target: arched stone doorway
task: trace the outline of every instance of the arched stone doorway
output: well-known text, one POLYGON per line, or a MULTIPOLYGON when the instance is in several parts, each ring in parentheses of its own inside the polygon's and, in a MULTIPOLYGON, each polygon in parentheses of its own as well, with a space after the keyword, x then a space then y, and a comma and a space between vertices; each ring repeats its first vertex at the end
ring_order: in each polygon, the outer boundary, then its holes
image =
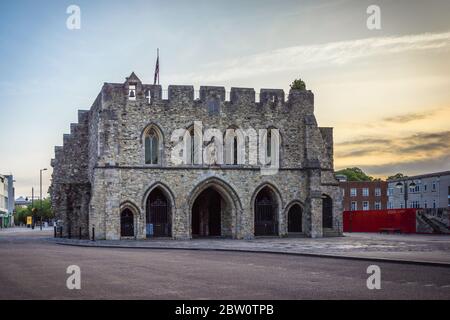
POLYGON ((212 236, 233 237, 233 220, 234 216, 233 211, 233 206, 228 198, 223 196, 220 191, 213 187, 208 187, 197 196, 192 206, 191 225, 193 237, 203 237, 212 236))
POLYGON ((155 187, 150 193, 147 198, 146 207, 146 236, 149 237, 155 236, 156 237, 170 237, 172 233, 171 212, 171 208, 170 203, 167 197, 163 191, 159 187, 155 187))
POLYGON ((190 235, 193 237, 202 237, 213 236, 230 237, 235 238, 239 237, 238 230, 238 220, 242 211, 242 206, 238 196, 233 187, 223 180, 216 177, 211 177, 204 180, 195 186, 188 196, 189 200, 190 222, 190 235))
POLYGON ((206 188, 196 199, 192 208, 192 235, 197 237, 214 236, 222 236, 222 217, 222 210, 226 208, 226 204, 219 193, 212 188, 206 188))
POLYGON ((278 209, 279 205, 277 202, 277 198, 273 191, 273 190, 266 186, 259 191, 255 199, 254 210, 254 224, 255 236, 278 235, 278 209))
POLYGON ((288 212, 288 233, 301 233, 303 230, 303 226, 302 222, 303 216, 302 208, 299 204, 295 204, 290 207, 290 208, 288 212))
POLYGON ((331 197, 327 195, 322 195, 322 224, 323 228, 333 228, 333 205, 331 197))
POLYGON ((130 209, 126 208, 121 213, 120 219, 121 233, 121 237, 133 237, 134 235, 134 217, 132 212, 130 209))

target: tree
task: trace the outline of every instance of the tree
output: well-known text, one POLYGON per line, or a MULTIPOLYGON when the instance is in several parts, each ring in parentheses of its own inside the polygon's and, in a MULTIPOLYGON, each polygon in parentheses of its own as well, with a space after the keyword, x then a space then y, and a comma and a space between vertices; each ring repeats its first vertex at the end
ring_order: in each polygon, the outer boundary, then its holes
MULTIPOLYGON (((40 218, 41 214, 40 210, 41 208, 41 200, 34 200, 33 206, 29 205, 25 208, 21 207, 16 207, 15 218, 15 223, 21 223, 26 224, 26 218, 33 215, 33 207, 37 209, 37 217, 40 218)), ((45 221, 54 218, 54 215, 51 207, 51 203, 49 198, 42 200, 42 220, 45 221)))
POLYGON ((290 86, 291 89, 304 90, 306 90, 306 85, 304 81, 299 78, 300 79, 295 79, 290 86))
POLYGON ((388 177, 387 180, 394 180, 404 178, 405 178, 409 177, 401 173, 398 173, 394 175, 388 177))
POLYGON ((352 167, 354 168, 348 168, 337 171, 336 174, 346 175, 348 181, 373 181, 374 179, 373 177, 369 176, 363 172, 360 168, 356 167, 352 167))
POLYGON ((26 218, 27 216, 31 216, 31 211, 27 208, 29 207, 24 207, 16 206, 14 216, 14 220, 16 224, 21 224, 19 223, 25 224, 26 222, 26 218))

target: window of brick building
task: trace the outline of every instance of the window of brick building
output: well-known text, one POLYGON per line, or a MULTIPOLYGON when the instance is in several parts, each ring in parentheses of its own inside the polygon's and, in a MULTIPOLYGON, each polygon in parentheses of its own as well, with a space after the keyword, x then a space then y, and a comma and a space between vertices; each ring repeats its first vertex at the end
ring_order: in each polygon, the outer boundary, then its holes
POLYGON ((367 201, 363 201, 363 210, 367 211, 368 209, 369 211, 369 202, 367 201))
POLYGON ((363 188, 362 190, 362 194, 364 197, 368 197, 369 195, 369 189, 367 188, 363 188))

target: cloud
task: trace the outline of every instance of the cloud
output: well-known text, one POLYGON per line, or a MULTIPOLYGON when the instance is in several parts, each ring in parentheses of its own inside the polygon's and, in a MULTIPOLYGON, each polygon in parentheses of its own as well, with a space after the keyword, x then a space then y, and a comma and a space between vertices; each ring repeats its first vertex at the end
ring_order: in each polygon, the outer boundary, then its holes
POLYGON ((385 122, 396 123, 405 123, 417 120, 420 120, 431 117, 439 111, 437 108, 436 110, 432 110, 425 112, 410 113, 406 114, 387 117, 386 117, 381 120, 385 122))
POLYGON ((391 162, 383 164, 377 165, 366 165, 360 166, 363 170, 371 175, 380 176, 388 176, 396 173, 401 172, 408 175, 414 175, 433 172, 448 171, 450 170, 450 159, 448 154, 439 157, 426 159, 421 159, 410 161, 403 161, 391 162))
MULTIPOLYGON (((412 158, 422 157, 424 155, 431 157, 446 155, 450 160, 450 131, 440 131, 442 132, 424 133, 417 133, 407 136, 398 138, 398 137, 385 138, 381 139, 370 137, 366 139, 351 140, 336 144, 336 158, 347 158, 367 156, 371 155, 393 156, 400 156, 412 158)), ((380 157, 376 157, 376 161, 380 161, 380 157)))
POLYGON ((251 77, 283 71, 289 71, 293 69, 302 69, 327 65, 340 65, 349 63, 356 59, 372 56, 384 55, 409 51, 436 50, 450 50, 450 31, 441 33, 428 33, 411 35, 384 37, 376 37, 311 45, 305 45, 288 47, 252 55, 206 65, 202 71, 181 75, 173 75, 169 78, 179 82, 187 81, 204 82, 219 82, 232 79, 251 77))
POLYGON ((363 139, 347 141, 342 142, 338 143, 335 143, 336 146, 348 146, 346 145, 354 146, 358 145, 377 144, 383 144, 388 143, 391 141, 389 139, 375 138, 366 138, 368 139, 363 139))
POLYGON ((379 151, 379 149, 377 148, 364 148, 362 149, 358 149, 349 151, 339 152, 336 153, 336 157, 344 158, 353 157, 359 157, 368 155, 379 151))

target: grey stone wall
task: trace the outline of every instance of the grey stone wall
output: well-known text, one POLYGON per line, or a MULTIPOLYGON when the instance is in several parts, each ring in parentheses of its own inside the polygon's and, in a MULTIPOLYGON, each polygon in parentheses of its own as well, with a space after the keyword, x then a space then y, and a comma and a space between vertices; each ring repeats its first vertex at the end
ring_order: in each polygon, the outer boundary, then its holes
POLYGON ((300 203, 303 209, 303 231, 309 237, 320 237, 324 235, 322 228, 322 195, 327 193, 333 200, 333 228, 339 235, 342 231, 342 215, 341 194, 333 173, 333 143, 332 128, 319 128, 314 115, 314 94, 310 91, 291 90, 286 102, 283 90, 265 89, 260 90, 260 102, 256 102, 254 88, 231 88, 230 101, 225 100, 225 87, 200 87, 200 99, 194 99, 194 88, 190 86, 169 86, 168 99, 163 99, 161 86, 143 84, 133 73, 124 84, 105 83, 89 112, 80 112, 79 123, 71 126, 71 134, 64 137, 64 147, 56 147, 52 165, 54 169, 51 190, 53 207, 58 217, 64 221, 65 229, 82 227, 86 236, 94 226, 97 238, 120 239, 120 212, 127 207, 135 214, 135 234, 137 238, 145 238, 146 208, 146 199, 152 189, 158 187, 164 191, 171 204, 172 236, 176 239, 191 238, 191 213, 193 203, 202 190, 210 186, 220 193, 228 209, 223 215, 224 233, 235 238, 252 238, 254 234, 254 203, 257 192, 267 185, 277 197, 278 207, 279 236, 287 236, 287 211, 292 203, 300 203), (169 138, 175 129, 189 128, 195 121, 202 121, 203 129, 214 128, 223 132, 230 127, 262 129, 277 128, 281 136, 280 169, 276 175, 262 175, 258 166, 247 164, 237 165, 174 165, 170 160, 173 145, 169 138), (144 130, 153 125, 162 134, 161 161, 158 165, 146 165, 144 159, 144 130), (129 84, 136 85, 136 101, 128 99, 129 84), (210 107, 213 102, 219 107, 212 111, 210 107))
POLYGON ((78 123, 70 125, 70 134, 65 134, 63 140, 63 146, 59 146, 55 147, 55 158, 50 162, 53 168, 52 181, 49 192, 50 192, 52 204, 56 219, 63 221, 63 236, 79 236, 81 227, 81 235, 85 238, 89 236, 88 226, 89 216, 89 205, 91 189, 88 177, 88 151, 86 142, 89 134, 89 115, 87 111, 78 111, 78 123))

